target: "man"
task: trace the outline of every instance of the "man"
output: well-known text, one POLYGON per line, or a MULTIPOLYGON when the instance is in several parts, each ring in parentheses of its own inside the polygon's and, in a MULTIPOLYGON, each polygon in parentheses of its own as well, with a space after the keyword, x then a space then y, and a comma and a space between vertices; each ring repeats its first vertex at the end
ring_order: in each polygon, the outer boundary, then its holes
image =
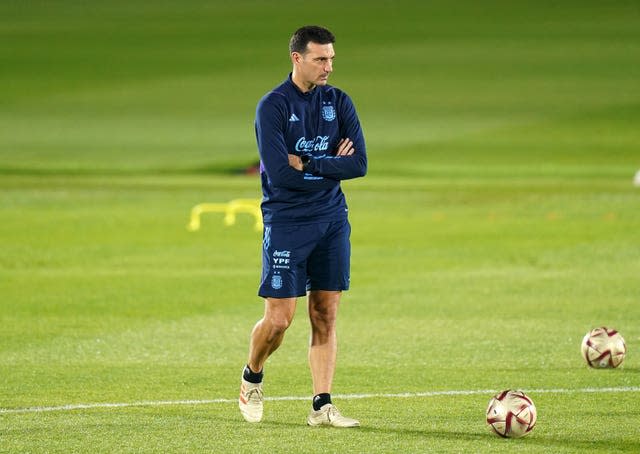
POLYGON ((339 181, 366 175, 367 160, 363 135, 353 103, 345 93, 326 84, 333 69, 335 37, 327 29, 316 26, 305 26, 296 31, 290 41, 290 56, 294 68, 286 80, 262 98, 257 107, 255 127, 261 162, 261 175, 263 195, 262 208, 264 225, 263 246, 263 267, 259 295, 265 299, 264 317, 255 325, 251 334, 248 362, 242 375, 239 405, 243 417, 250 422, 260 422, 263 412, 262 369, 268 357, 279 347, 295 313, 297 298, 306 295, 311 326, 311 334, 308 358, 313 382, 313 407, 306 421, 312 426, 356 427, 359 421, 341 415, 332 403, 330 394, 335 370, 337 349, 336 320, 341 292, 349 288, 350 252, 350 229, 345 198, 339 181))

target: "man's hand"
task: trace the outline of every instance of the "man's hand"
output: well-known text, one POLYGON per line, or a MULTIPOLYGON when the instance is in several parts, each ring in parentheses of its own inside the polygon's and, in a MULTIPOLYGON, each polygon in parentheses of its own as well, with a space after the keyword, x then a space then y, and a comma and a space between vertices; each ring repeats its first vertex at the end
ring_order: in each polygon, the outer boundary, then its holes
MULTIPOLYGON (((353 147, 353 143, 349 138, 344 138, 338 143, 338 147, 335 153, 336 156, 347 156, 351 155, 355 152, 355 148, 353 147)), ((288 154, 289 165, 295 169, 299 171, 303 171, 303 165, 300 156, 292 154, 288 154)))
POLYGON ((356 151, 353 147, 353 143, 350 139, 346 138, 343 138, 338 144, 338 148, 336 151, 336 156, 346 156, 351 155, 356 151))
POLYGON ((289 164, 292 167, 296 170, 301 171, 303 170, 303 167, 302 162, 299 156, 292 154, 288 154, 289 164))

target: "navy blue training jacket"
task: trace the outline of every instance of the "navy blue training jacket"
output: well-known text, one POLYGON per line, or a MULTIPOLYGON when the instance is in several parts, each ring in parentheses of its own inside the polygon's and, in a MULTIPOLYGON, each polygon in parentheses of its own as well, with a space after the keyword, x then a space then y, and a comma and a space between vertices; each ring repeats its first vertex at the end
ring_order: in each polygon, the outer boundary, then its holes
POLYGON ((256 112, 255 129, 261 163, 260 170, 263 190, 262 211, 265 224, 291 223, 300 224, 342 220, 347 218, 347 205, 339 181, 366 175, 367 166, 366 148, 359 120, 354 105, 347 94, 333 86, 317 86, 309 92, 303 94, 292 81, 290 74, 287 80, 267 94, 259 101, 256 112), (288 154, 307 155, 311 157, 306 174, 289 166, 288 154), (353 140, 355 153, 349 156, 334 156, 338 143, 343 137, 353 140))

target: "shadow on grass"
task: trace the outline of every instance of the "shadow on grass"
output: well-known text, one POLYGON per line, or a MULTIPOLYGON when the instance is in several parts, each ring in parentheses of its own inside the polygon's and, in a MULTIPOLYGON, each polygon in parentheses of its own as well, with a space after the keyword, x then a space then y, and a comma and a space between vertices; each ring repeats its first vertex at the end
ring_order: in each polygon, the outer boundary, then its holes
POLYGON ((564 448, 565 449, 569 448, 573 451, 592 452, 631 452, 636 453, 640 452, 640 442, 636 441, 588 440, 562 439, 552 437, 548 437, 538 434, 532 434, 532 436, 520 440, 526 442, 528 446, 538 446, 542 449, 544 448, 550 452, 557 452, 564 448))
MULTIPOLYGON (((238 423, 248 427, 263 428, 268 430, 273 429, 285 429, 289 430, 294 429, 317 431, 339 430, 357 433, 376 434, 388 435, 389 434, 395 434, 404 436, 436 438, 451 440, 461 440, 476 441, 484 439, 492 436, 483 434, 467 432, 443 432, 433 430, 409 428, 404 429, 400 428, 384 427, 376 427, 364 425, 356 428, 339 429, 328 427, 309 427, 304 422, 296 422, 290 423, 279 421, 263 421, 257 424, 247 424, 242 421, 238 423)), ((225 422, 233 422, 229 419, 225 418, 225 422)))
MULTIPOLYGON (((346 438, 341 436, 336 439, 346 442, 348 438, 359 438, 373 440, 373 436, 379 435, 382 439, 386 439, 391 435, 400 440, 406 440, 407 446, 422 442, 431 446, 440 442, 453 443, 458 442, 461 450, 471 445, 473 451, 480 452, 497 448, 530 450, 544 452, 640 452, 640 441, 627 434, 627 439, 587 439, 563 438, 547 435, 541 430, 534 430, 532 434, 522 439, 501 439, 489 432, 449 430, 441 430, 429 428, 372 426, 365 424, 359 428, 345 429, 337 429, 324 427, 312 428, 307 426, 303 418, 292 422, 266 420, 257 424, 250 424, 243 421, 240 416, 234 417, 199 412, 185 420, 182 412, 176 412, 169 415, 158 413, 156 408, 141 417, 133 421, 129 415, 118 414, 115 420, 113 413, 104 411, 79 412, 73 414, 73 433, 76 433, 76 442, 86 442, 85 435, 95 434, 116 433, 121 435, 131 433, 146 432, 149 438, 159 433, 165 434, 167 427, 176 427, 175 421, 180 421, 182 425, 189 425, 192 431, 198 433, 204 428, 214 428, 224 439, 231 437, 253 440, 257 437, 296 439, 295 434, 323 433, 327 435, 334 431, 350 436, 346 438), (89 415, 99 419, 86 419, 89 415)), ((52 431, 59 435, 64 433, 65 439, 69 437, 69 413, 58 413, 44 418, 39 414, 32 414, 18 427, 5 427, 1 434, 8 439, 36 442, 51 437, 52 431), (63 424, 56 424, 55 419, 63 418, 63 424)), ((212 444, 220 441, 213 437, 209 440, 212 444)))
MULTIPOLYGON (((488 431, 485 433, 453 431, 443 431, 431 429, 400 428, 394 427, 374 427, 365 425, 357 428, 347 429, 336 429, 325 427, 311 428, 300 422, 292 423, 277 421, 264 421, 258 424, 248 425, 241 421, 238 424, 256 428, 260 427, 267 431, 275 429, 321 430, 344 430, 357 433, 385 435, 394 434, 404 439, 409 437, 415 440, 421 437, 433 441, 454 441, 479 443, 483 442, 504 444, 505 448, 511 448, 515 449, 519 446, 533 448, 539 448, 541 452, 561 452, 565 450, 588 452, 608 452, 612 450, 619 452, 640 452, 640 441, 584 440, 569 439, 547 436, 534 430, 529 436, 518 439, 501 439, 488 431)), ((225 422, 233 422, 229 419, 225 418, 225 422)))

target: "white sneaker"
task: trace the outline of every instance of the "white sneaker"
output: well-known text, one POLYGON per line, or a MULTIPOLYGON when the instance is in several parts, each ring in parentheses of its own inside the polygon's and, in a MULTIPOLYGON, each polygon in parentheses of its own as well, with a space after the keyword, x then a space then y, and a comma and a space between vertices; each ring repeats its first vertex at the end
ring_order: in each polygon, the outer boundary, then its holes
POLYGON ((331 404, 325 404, 319 411, 312 410, 307 419, 308 426, 319 426, 324 425, 336 427, 358 427, 360 424, 358 420, 342 416, 336 407, 331 404))
POLYGON ((239 398, 239 408, 243 417, 247 422, 251 422, 253 423, 261 421, 263 414, 263 398, 262 383, 252 383, 242 379, 239 398))

